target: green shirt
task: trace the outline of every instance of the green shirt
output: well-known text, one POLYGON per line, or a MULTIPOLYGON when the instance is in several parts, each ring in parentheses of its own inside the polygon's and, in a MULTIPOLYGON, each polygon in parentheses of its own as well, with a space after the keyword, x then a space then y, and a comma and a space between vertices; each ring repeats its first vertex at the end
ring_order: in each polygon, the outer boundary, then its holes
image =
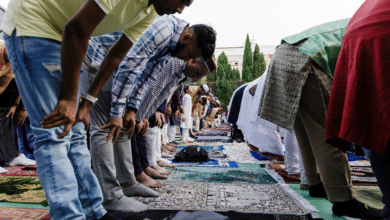
POLYGON ((333 79, 335 69, 337 60, 341 47, 342 39, 349 21, 349 18, 327 23, 311 28, 300 33, 292 36, 287 37, 282 39, 282 43, 286 43, 293 44, 297 43, 303 40, 307 40, 298 48, 302 53, 308 56, 321 67, 322 70, 333 79))
MULTIPOLYGON (((7 9, 1 29, 7 34, 11 36, 16 28, 18 36, 29 36, 46 38, 62 42, 63 32, 65 25, 68 21, 77 11, 84 4, 85 0, 11 0, 7 9)), ((154 21, 158 17, 153 5, 148 6, 149 0, 94 0, 106 14, 106 16, 93 32, 93 36, 96 36, 109 33, 116 31, 123 31, 134 44, 143 33, 154 21)))

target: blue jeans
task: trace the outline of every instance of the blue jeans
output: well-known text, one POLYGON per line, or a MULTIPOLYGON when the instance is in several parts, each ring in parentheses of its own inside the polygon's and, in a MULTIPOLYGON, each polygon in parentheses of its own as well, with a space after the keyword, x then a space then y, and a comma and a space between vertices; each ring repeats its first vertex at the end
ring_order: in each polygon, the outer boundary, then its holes
POLYGON ((62 81, 60 62, 61 43, 49 39, 33 37, 16 37, 16 30, 11 37, 4 33, 4 38, 9 58, 19 91, 28 114, 35 137, 34 150, 39 178, 44 189, 47 200, 50 206, 50 214, 52 219, 100 219, 106 212, 102 205, 102 193, 98 182, 91 168, 91 160, 86 141, 86 134, 83 123, 79 123, 74 126, 66 137, 58 140, 57 136, 62 133, 64 126, 47 129, 41 128, 40 123, 41 119, 54 110, 61 95, 62 81))
POLYGON ((385 205, 383 211, 383 216, 386 220, 390 220, 390 140, 387 145, 387 149, 385 154, 381 154, 373 152, 365 148, 363 148, 364 152, 365 152, 366 156, 370 158, 370 162, 375 175, 377 179, 378 185, 381 190, 382 194, 383 194, 382 201, 385 205))
POLYGON ((139 134, 138 135, 134 133, 131 139, 132 154, 133 158, 133 163, 135 175, 142 173, 145 168, 149 167, 149 164, 147 156, 146 147, 146 142, 145 137, 139 134))

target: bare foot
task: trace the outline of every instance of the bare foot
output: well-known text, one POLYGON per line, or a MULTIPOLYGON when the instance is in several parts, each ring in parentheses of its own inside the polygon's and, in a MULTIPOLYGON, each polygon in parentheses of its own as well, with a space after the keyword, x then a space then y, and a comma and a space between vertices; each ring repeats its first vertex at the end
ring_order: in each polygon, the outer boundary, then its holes
POLYGON ((147 175, 143 172, 139 173, 141 174, 136 175, 136 180, 140 183, 150 188, 161 188, 163 184, 159 182, 156 181, 149 176, 147 175))
POLYGON ((148 168, 144 168, 144 173, 149 176, 153 178, 154 179, 166 179, 169 178, 165 175, 163 175, 159 173, 155 170, 150 167, 146 167, 148 168))
POLYGON ((168 150, 168 149, 164 147, 164 145, 161 146, 161 151, 167 154, 170 154, 171 156, 172 152, 168 150))
POLYGON ((163 175, 166 175, 171 173, 172 172, 163 168, 158 165, 157 165, 150 167, 156 170, 156 171, 163 175))
POLYGON ((165 161, 161 160, 156 162, 158 163, 157 164, 162 167, 173 167, 171 168, 176 167, 176 165, 167 163, 165 161))

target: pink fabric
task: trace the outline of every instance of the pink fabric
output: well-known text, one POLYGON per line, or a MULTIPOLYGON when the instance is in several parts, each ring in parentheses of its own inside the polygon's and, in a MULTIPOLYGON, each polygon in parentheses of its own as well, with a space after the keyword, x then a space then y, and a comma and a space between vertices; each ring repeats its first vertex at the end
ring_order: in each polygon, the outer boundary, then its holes
POLYGON ((390 1, 367 0, 355 14, 350 21, 343 39, 343 44, 339 55, 334 77, 326 122, 326 138, 328 143, 343 149, 347 146, 348 142, 357 144, 377 153, 385 153, 386 145, 390 138, 390 1))

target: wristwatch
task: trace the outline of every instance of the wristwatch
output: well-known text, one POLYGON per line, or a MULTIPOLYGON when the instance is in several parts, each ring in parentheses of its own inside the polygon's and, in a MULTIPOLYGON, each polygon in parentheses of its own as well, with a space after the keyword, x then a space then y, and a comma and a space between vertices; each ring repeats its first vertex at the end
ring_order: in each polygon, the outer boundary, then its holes
POLYGON ((83 99, 85 99, 89 101, 93 104, 95 104, 98 100, 98 98, 94 97, 87 93, 84 97, 83 95, 83 99))

